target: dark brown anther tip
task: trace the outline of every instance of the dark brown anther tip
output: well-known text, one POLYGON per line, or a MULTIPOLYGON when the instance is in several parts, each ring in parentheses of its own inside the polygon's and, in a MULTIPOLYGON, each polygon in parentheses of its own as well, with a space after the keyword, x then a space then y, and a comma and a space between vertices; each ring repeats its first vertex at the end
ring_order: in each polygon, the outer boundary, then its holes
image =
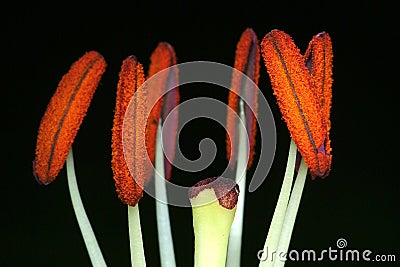
POLYGON ((211 178, 207 178, 198 182, 189 189, 189 198, 192 199, 198 196, 198 194, 204 190, 209 189, 213 189, 218 200, 220 205, 227 209, 233 209, 237 205, 239 193, 239 187, 233 179, 221 177, 213 177, 211 178))

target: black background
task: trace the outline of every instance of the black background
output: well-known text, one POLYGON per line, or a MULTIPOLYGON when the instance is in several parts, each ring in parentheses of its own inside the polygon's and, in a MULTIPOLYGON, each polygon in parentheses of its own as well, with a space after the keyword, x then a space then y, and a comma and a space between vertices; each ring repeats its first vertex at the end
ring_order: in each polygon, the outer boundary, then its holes
MULTIPOLYGON (((108 266, 126 266, 130 264, 126 208, 117 197, 112 177, 110 140, 116 88, 119 70, 123 59, 133 54, 148 68, 150 54, 160 41, 168 41, 175 49, 179 63, 197 60, 215 61, 233 66, 235 48, 241 34, 246 27, 252 27, 260 39, 272 29, 280 29, 291 35, 300 49, 304 52, 313 35, 326 30, 333 40, 334 60, 334 77, 331 139, 333 148, 333 161, 331 175, 325 179, 307 180, 291 243, 291 249, 321 249, 336 248, 336 239, 345 238, 350 249, 370 249, 374 254, 395 254, 399 262, 399 215, 397 206, 399 198, 397 155, 397 100, 396 65, 398 30, 394 29, 393 7, 368 1, 347 1, 343 4, 304 1, 293 4, 286 2, 231 2, 227 5, 202 2, 191 3, 166 1, 162 3, 100 4, 86 7, 65 2, 58 6, 36 4, 26 5, 21 4, 2 11, 2 108, 2 181, 0 199, 2 206, 0 230, 0 266, 91 266, 73 211, 67 187, 65 168, 61 171, 56 181, 47 186, 37 184, 32 174, 32 163, 40 120, 59 81, 70 65, 87 51, 96 50, 104 56, 108 65, 88 112, 74 143, 75 165, 82 198, 108 266)), ((288 131, 280 116, 262 60, 259 86, 269 103, 274 114, 278 139, 275 159, 267 180, 257 191, 246 196, 242 266, 258 266, 256 254, 263 246, 283 177, 289 143, 288 131)), ((188 125, 182 133, 182 149, 188 158, 197 158, 198 154, 198 142, 205 137, 213 138, 219 149, 215 162, 207 169, 199 173, 190 174, 174 169, 172 180, 178 184, 189 185, 203 178, 218 175, 226 166, 224 143, 224 131, 210 121, 198 120, 188 125)), ((170 207, 177 266, 193 266, 193 235, 190 209, 170 207)), ((146 195, 140 202, 142 228, 148 266, 159 266, 154 206, 154 200, 146 195)), ((217 87, 196 85, 181 87, 181 101, 200 96, 212 97, 227 102, 227 91, 217 87)), ((318 264, 322 266, 363 266, 365 262, 332 262, 327 259, 318 264)), ((308 266, 314 263, 288 262, 286 266, 308 266)), ((386 266, 395 264, 373 262, 371 266, 386 266)))

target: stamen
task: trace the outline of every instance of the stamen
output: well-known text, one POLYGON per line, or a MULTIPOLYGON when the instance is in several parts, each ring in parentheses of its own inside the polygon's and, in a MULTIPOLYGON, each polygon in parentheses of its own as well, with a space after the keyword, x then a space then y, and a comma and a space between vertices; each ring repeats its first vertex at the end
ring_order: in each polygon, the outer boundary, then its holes
POLYGON ((116 101, 116 106, 114 114, 114 121, 112 131, 112 166, 117 193, 122 202, 131 206, 135 206, 143 195, 143 188, 149 177, 145 175, 145 160, 147 156, 144 140, 145 137, 142 125, 146 124, 145 111, 147 98, 145 89, 137 90, 144 82, 144 74, 142 66, 133 55, 124 60, 121 69, 119 76, 120 78, 118 83, 116 101), (124 143, 121 141, 124 135, 124 143), (131 170, 127 167, 131 165, 131 170))
POLYGON ((37 137, 36 156, 33 165, 35 177, 39 183, 48 184, 54 180, 64 165, 70 149, 89 106, 100 79, 106 68, 106 63, 103 57, 97 51, 88 52, 72 65, 68 73, 63 76, 59 84, 55 93, 49 103, 40 124, 38 138, 37 137))
MULTIPOLYGON (((258 93, 257 89, 243 79, 243 75, 238 75, 238 73, 233 73, 231 86, 228 98, 228 106, 238 114, 239 114, 239 95, 243 95, 250 100, 251 108, 245 104, 246 127, 249 138, 249 160, 247 164, 247 169, 251 166, 254 158, 255 152, 256 135, 257 129, 256 114, 258 107, 258 93)), ((234 68, 245 74, 257 85, 259 77, 259 65, 260 57, 259 42, 255 33, 251 28, 247 28, 242 34, 236 48, 234 68)), ((226 139, 227 155, 228 160, 232 159, 230 168, 235 169, 233 165, 237 162, 238 139, 237 126, 239 122, 235 120, 236 115, 228 110, 227 115, 227 135, 226 139)))
POLYGON ((318 152, 318 148, 326 142, 327 134, 327 130, 324 117, 318 99, 313 90, 313 85, 312 80, 303 57, 290 36, 283 32, 278 30, 273 30, 265 36, 261 44, 263 56, 275 95, 282 114, 290 132, 291 136, 295 142, 313 177, 318 176, 324 176, 327 165, 321 161, 320 165, 321 156, 318 152))

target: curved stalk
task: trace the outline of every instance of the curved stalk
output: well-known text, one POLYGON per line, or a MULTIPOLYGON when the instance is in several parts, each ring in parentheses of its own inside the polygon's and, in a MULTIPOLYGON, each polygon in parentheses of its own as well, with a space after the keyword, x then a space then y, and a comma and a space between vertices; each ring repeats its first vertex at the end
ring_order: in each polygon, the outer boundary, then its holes
POLYGON ((73 152, 71 147, 66 161, 67 171, 67 177, 69 190, 73 207, 78 223, 79 227, 85 243, 91 262, 94 267, 105 267, 106 265, 102 254, 89 220, 87 216, 80 196, 75 173, 73 158, 73 152))
MULTIPOLYGON (((280 252, 284 252, 285 255, 287 255, 288 250, 293 230, 298 210, 300 203, 307 174, 307 166, 302 158, 299 170, 293 188, 287 209, 284 222, 282 226, 282 229, 278 246, 277 251, 280 252)), ((286 261, 280 260, 276 260, 273 267, 283 267, 286 261)))
POLYGON ((296 155, 297 149, 295 144, 293 140, 291 140, 287 164, 284 178, 280 193, 273 216, 263 250, 263 254, 260 260, 259 267, 269 267, 273 266, 275 259, 277 249, 281 235, 282 226, 284 222, 293 182, 294 171, 296 159, 296 155))

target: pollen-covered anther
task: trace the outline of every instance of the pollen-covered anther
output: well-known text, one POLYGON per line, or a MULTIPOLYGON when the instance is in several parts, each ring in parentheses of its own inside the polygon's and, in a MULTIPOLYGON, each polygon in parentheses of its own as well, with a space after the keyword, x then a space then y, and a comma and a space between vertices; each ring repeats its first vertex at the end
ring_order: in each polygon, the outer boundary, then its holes
POLYGON ((144 82, 144 74, 142 65, 137 60, 134 56, 129 56, 123 62, 119 76, 119 80, 117 88, 116 102, 112 132, 112 167, 117 193, 122 202, 134 207, 143 196, 143 188, 150 178, 145 171, 147 159, 147 154, 145 144, 145 130, 146 121, 145 112, 147 98, 145 89, 140 88, 144 82))
POLYGON ((328 111, 323 111, 320 103, 321 101, 315 91, 315 85, 319 83, 314 78, 309 72, 316 74, 317 70, 312 69, 319 69, 324 65, 320 63, 323 57, 319 56, 320 52, 310 50, 309 55, 314 55, 307 66, 304 58, 289 35, 279 30, 273 30, 264 37, 261 44, 263 57, 280 110, 289 130, 291 136, 295 142, 298 149, 305 161, 313 177, 318 176, 324 177, 328 174, 330 167, 330 144, 328 132, 330 124, 327 117, 328 111), (320 146, 325 149, 324 153, 319 152, 320 146))
POLYGON ((63 167, 72 144, 88 109, 95 91, 106 68, 106 63, 102 55, 95 51, 91 51, 86 53, 70 67, 69 71, 64 75, 58 85, 57 89, 49 103, 40 124, 38 133, 33 172, 37 181, 42 184, 49 184, 55 179, 59 172, 63 167))
POLYGON ((156 149, 155 145, 158 126, 160 119, 164 122, 167 116, 171 116, 167 127, 163 127, 163 131, 169 132, 163 136, 165 140, 163 144, 164 152, 168 157, 164 159, 165 179, 169 180, 171 175, 172 165, 169 160, 173 161, 175 153, 176 141, 176 137, 178 129, 178 112, 170 112, 179 104, 180 98, 178 83, 178 69, 175 65, 177 64, 175 52, 172 46, 166 42, 160 42, 153 52, 150 58, 151 62, 146 82, 148 90, 148 99, 150 114, 147 120, 146 135, 146 145, 149 157, 152 163, 155 164, 155 157, 156 149), (165 94, 166 90, 171 88, 175 88, 165 94))
POLYGON ((243 97, 249 102, 244 104, 244 110, 246 121, 246 127, 249 140, 249 159, 247 164, 247 168, 250 168, 254 159, 257 127, 256 119, 258 107, 258 91, 256 87, 258 83, 259 77, 260 52, 259 41, 255 33, 251 28, 247 28, 242 34, 236 48, 234 68, 238 71, 233 72, 231 86, 228 97, 227 128, 226 144, 227 152, 227 158, 231 163, 230 168, 234 169, 234 163, 236 165, 238 149, 238 138, 237 127, 240 122, 236 119, 239 112, 240 105, 239 104, 240 99, 239 96, 243 97), (245 74, 254 83, 252 83, 247 80, 245 74))

